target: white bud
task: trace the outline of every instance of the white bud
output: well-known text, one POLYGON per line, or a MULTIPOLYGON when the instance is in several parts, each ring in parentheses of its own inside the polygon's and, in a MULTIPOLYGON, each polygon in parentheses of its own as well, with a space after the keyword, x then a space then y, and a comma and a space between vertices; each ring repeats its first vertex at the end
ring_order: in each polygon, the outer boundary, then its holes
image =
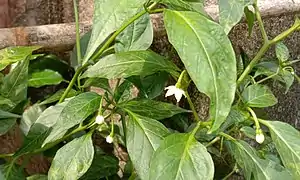
POLYGON ((256 134, 256 141, 260 144, 262 144, 264 142, 265 138, 263 133, 258 133, 260 134, 256 134))
POLYGON ((106 142, 108 143, 112 143, 113 141, 113 137, 110 135, 106 137, 106 142))
POLYGON ((95 124, 96 122, 96 124, 100 124, 104 123, 104 117, 102 115, 98 115, 96 118, 95 124))

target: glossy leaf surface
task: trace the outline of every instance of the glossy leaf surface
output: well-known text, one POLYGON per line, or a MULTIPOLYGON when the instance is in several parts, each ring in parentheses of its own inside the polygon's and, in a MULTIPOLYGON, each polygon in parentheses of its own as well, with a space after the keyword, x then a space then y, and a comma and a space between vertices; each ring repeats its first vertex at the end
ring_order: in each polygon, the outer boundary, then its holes
POLYGON ((230 110, 233 101, 236 88, 236 61, 234 52, 230 42, 222 27, 199 13, 191 12, 165 10, 164 16, 164 20, 169 40, 173 46, 174 46, 186 68, 191 78, 199 90, 209 96, 211 101, 210 110, 210 119, 214 120, 213 126, 211 131, 216 131, 225 120, 230 110))
POLYGON ((186 110, 172 104, 146 99, 142 100, 134 100, 122 103, 117 106, 131 112, 133 112, 142 116, 154 119, 159 120, 171 117, 177 114, 181 113, 190 112, 186 110))
POLYGON ((160 146, 155 152, 152 158, 150 168, 150 180, 164 180, 168 179, 177 180, 200 180, 198 179, 212 180, 214 176, 214 165, 211 157, 204 146, 195 139, 192 135, 188 134, 172 134, 164 139, 160 146))
MULTIPOLYGON (((52 103, 59 101, 59 100, 63 94, 66 89, 61 89, 55 93, 51 96, 40 103, 38 104, 40 105, 44 105, 52 103)), ((80 93, 76 91, 77 90, 71 89, 67 96, 65 97, 68 98, 78 95, 76 94, 80 93)))
POLYGON ((276 51, 276 56, 279 60, 280 62, 284 62, 288 60, 289 60, 290 54, 289 56, 289 51, 286 45, 281 42, 280 42, 276 44, 275 53, 276 51))
POLYGON ((138 50, 146 50, 151 46, 153 38, 153 29, 149 14, 146 14, 141 17, 128 26, 116 39, 115 50, 117 52, 135 51, 138 50))
POLYGON ((28 85, 29 87, 33 87, 38 88, 47 85, 57 85, 61 83, 64 79, 63 78, 58 72, 51 70, 48 69, 40 72, 35 72, 31 74, 28 81, 28 85))
POLYGON ((46 175, 40 174, 35 174, 37 175, 33 175, 31 176, 26 178, 26 180, 48 180, 48 177, 46 175))
POLYGON ((110 176, 117 173, 119 169, 119 160, 115 157, 102 154, 95 154, 92 164, 89 169, 80 179, 81 180, 99 180, 102 178, 110 176))
POLYGON ((19 126, 22 131, 25 135, 27 135, 31 127, 36 121, 42 113, 43 112, 43 108, 36 104, 32 106, 25 110, 22 116, 21 121, 19 126))
POLYGON ((93 113, 99 108, 101 99, 101 96, 95 93, 91 92, 86 92, 88 93, 83 93, 75 97, 70 100, 57 118, 57 122, 52 128, 51 132, 48 137, 44 140, 43 146, 48 143, 56 140, 59 139, 64 136, 64 135, 68 130, 70 128, 84 121, 87 117, 93 113))
POLYGON ((9 99, 16 104, 26 99, 27 95, 27 89, 28 73, 28 69, 29 59, 28 58, 18 63, 20 64, 18 64, 14 69, 14 70, 9 73, 3 80, 3 84, 2 84, 0 92, 2 96, 9 99))
POLYGON ((48 180, 53 180, 78 179, 86 173, 92 163, 94 155, 94 149, 92 139, 92 134, 90 133, 75 139, 70 142, 57 151, 57 152, 53 160, 50 168, 48 174, 48 180))
POLYGON ((136 75, 146 76, 154 73, 160 71, 165 71, 170 73, 176 76, 180 76, 177 71, 179 70, 172 62, 157 54, 153 52, 149 51, 132 51, 128 52, 124 52, 106 56, 90 68, 84 73, 82 77, 92 77, 112 79, 119 78, 124 78, 136 75))
POLYGON ((127 145, 127 149, 131 160, 139 176, 143 179, 148 179, 151 158, 154 152, 159 146, 164 137, 168 135, 169 133, 168 129, 164 125, 157 121, 157 120, 141 116, 135 113, 129 112, 130 119, 128 120, 127 129, 127 135, 126 139, 127 145))
POLYGON ((4 69, 6 66, 11 64, 17 62, 24 60, 30 55, 32 54, 32 52, 42 47, 38 46, 28 46, 24 47, 18 46, 16 47, 10 47, 3 49, 0 50, 0 71, 4 69))
POLYGON ((242 17, 244 12, 244 8, 252 3, 253 0, 219 0, 219 11, 220 13, 219 18, 220 24, 224 27, 224 31, 228 34, 232 28, 234 26, 240 21, 242 17))
POLYGON ((206 13, 204 10, 204 5, 202 0, 198 1, 179 0, 159 0, 161 1, 156 0, 154 1, 159 2, 166 5, 169 8, 174 10, 183 11, 192 11, 199 12, 203 14, 207 14, 206 13))
POLYGON ((3 165, 0 165, 0 179, 3 180, 25 180, 25 177, 23 173, 23 169, 20 166, 12 164, 7 164, 3 165))
POLYGON ((21 116, 16 114, 10 113, 11 112, 4 111, 0 109, 0 119, 13 118, 21 118, 21 116))
POLYGON ((243 170, 245 179, 248 180, 254 179, 259 180, 273 180, 292 179, 291 176, 287 170, 279 164, 276 164, 275 162, 264 159, 259 158, 256 152, 250 145, 245 142, 240 140, 241 141, 231 141, 227 143, 229 150, 231 153, 235 158, 238 164, 243 170))
POLYGON ((110 87, 108 79, 102 78, 90 78, 86 80, 83 86, 85 88, 92 86, 101 88, 105 90, 110 93, 112 93, 111 87, 110 87))
POLYGON ((94 3, 94 8, 93 27, 91 36, 85 56, 83 60, 83 65, 89 60, 96 50, 101 43, 112 33, 121 27, 122 24, 128 21, 128 19, 135 15, 138 9, 140 9, 147 0, 96 0, 94 3))
POLYGON ((267 107, 275 105, 277 103, 277 99, 276 98, 271 91, 267 86, 256 84, 248 86, 243 92, 242 95, 243 100, 245 104, 251 107, 267 107))
POLYGON ((18 119, 14 118, 8 118, 6 119, 0 119, 0 136, 5 134, 6 133, 16 124, 16 120, 18 119))
POLYGON ((277 121, 263 121, 263 124, 267 126, 270 130, 272 139, 284 165, 287 169, 289 169, 292 174, 294 179, 299 179, 300 177, 300 132, 290 125, 286 123, 277 121))
POLYGON ((51 106, 44 111, 43 112, 31 127, 29 131, 27 136, 25 138, 22 147, 13 155, 18 156, 33 151, 41 147, 44 141, 49 134, 52 128, 52 126, 54 126, 61 115, 63 111, 67 104, 67 102, 66 102, 53 106, 51 106))

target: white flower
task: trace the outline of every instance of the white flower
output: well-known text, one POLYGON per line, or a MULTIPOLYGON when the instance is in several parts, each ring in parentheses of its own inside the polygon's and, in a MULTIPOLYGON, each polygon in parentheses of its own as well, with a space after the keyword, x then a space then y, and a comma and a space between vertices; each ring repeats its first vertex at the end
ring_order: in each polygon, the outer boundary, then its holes
POLYGON ((104 123, 104 117, 102 115, 98 115, 96 118, 95 124, 96 122, 96 124, 100 124, 104 123))
POLYGON ((256 135, 256 141, 260 144, 262 144, 264 142, 265 138, 263 133, 262 132, 257 134, 256 135))
POLYGON ((174 94, 177 101, 178 103, 182 97, 183 94, 185 97, 185 94, 184 90, 181 89, 176 87, 177 86, 172 85, 174 86, 169 86, 164 89, 167 90, 165 97, 166 97, 170 96, 174 94))
POLYGON ((106 137, 106 142, 108 143, 112 143, 113 141, 113 137, 110 135, 106 137))

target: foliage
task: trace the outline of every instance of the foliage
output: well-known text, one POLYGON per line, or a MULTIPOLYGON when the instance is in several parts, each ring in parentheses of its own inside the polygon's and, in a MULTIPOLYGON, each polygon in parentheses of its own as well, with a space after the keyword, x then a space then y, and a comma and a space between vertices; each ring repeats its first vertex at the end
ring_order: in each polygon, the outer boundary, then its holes
POLYGON ((34 52, 41 47, 11 47, 0 50, 0 135, 6 134, 17 123, 24 134, 24 140, 22 145, 14 154, 0 154, 7 162, 0 166, 0 179, 7 180, 23 179, 34 180, 56 180, 65 179, 96 180, 120 178, 150 180, 189 180, 227 178, 236 172, 248 179, 261 179, 300 179, 300 133, 292 126, 282 122, 260 119, 256 113, 258 109, 275 105, 278 101, 266 82, 271 80, 285 86, 286 93, 298 77, 291 65, 299 61, 291 59, 288 48, 281 40, 300 28, 300 21, 297 19, 292 27, 270 40, 265 32, 256 0, 220 0, 220 23, 215 22, 205 13, 203 0, 95 0, 95 9, 92 30, 80 39, 77 6, 74 0, 77 32, 77 41, 68 65, 51 55, 38 54, 34 52), (250 36, 255 19, 257 19, 264 40, 264 44, 252 60, 245 64, 247 55, 243 52, 238 60, 227 34, 241 19, 244 13, 247 20, 250 36), (185 68, 180 69, 169 59, 150 50, 154 35, 150 14, 162 13, 169 42, 174 47, 185 68), (47 175, 38 174, 27 177, 23 169, 26 160, 20 167, 19 158, 29 158, 38 152, 51 157, 51 166, 47 175), (187 89, 192 82, 198 90, 210 98, 209 118, 200 119, 187 89), (187 101, 188 106, 181 103, 162 102, 162 94, 169 79, 177 84, 169 86, 167 96, 175 94, 177 101, 187 101), (49 87, 54 87, 55 91, 46 95, 35 102, 29 90, 45 90, 49 87), (276 60, 262 60, 263 55, 274 44, 276 60), (68 74, 74 69, 73 79, 68 79, 68 74), (129 159, 123 157, 119 154, 129 154, 129 159), (219 161, 226 165, 218 168, 219 161), (119 167, 125 160, 126 166, 119 167))

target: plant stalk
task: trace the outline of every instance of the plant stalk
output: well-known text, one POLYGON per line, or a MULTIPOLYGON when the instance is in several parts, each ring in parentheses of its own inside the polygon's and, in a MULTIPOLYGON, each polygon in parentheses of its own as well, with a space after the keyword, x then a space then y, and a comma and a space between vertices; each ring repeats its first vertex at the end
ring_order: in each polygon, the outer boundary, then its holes
MULTIPOLYGON (((133 17, 119 29, 109 38, 97 53, 93 56, 92 57, 90 61, 92 61, 92 62, 102 55, 109 46, 121 32, 125 30, 129 25, 142 16, 148 12, 145 10, 144 10, 137 14, 133 17)), ((64 93, 60 99, 58 103, 59 103, 63 102, 69 92, 72 88, 75 83, 76 83, 77 79, 83 70, 87 67, 88 67, 89 63, 87 63, 77 69, 70 83, 64 93)), ((148 9, 149 10, 153 9, 158 3, 154 3, 150 5, 148 9)))
POLYGON ((185 90, 185 94, 188 101, 190 107, 197 122, 200 122, 201 121, 196 110, 194 105, 190 97, 188 92, 186 91, 185 90))
POLYGON ((81 64, 82 59, 81 52, 80 37, 79 22, 79 15, 78 11, 77 0, 73 0, 74 10, 75 17, 76 31, 76 41, 77 57, 78 63, 81 64))
POLYGON ((292 27, 285 31, 280 34, 270 41, 265 42, 262 47, 257 54, 249 64, 246 68, 242 74, 238 79, 237 81, 237 85, 240 85, 247 76, 252 70, 254 67, 259 61, 268 49, 273 45, 282 40, 298 29, 300 26, 300 22, 298 21, 296 21, 292 27))

